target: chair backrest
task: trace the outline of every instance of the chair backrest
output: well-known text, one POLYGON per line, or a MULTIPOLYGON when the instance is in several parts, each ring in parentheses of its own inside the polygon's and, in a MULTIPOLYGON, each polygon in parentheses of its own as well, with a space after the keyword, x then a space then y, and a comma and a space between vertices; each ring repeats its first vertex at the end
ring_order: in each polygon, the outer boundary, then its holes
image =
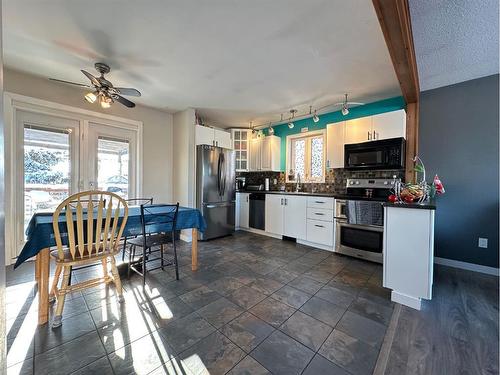
POLYGON ((171 230, 175 230, 179 207, 179 203, 175 204, 144 204, 140 206, 141 210, 141 217, 142 233, 145 242, 147 234, 166 231, 165 227, 171 230))
POLYGON ((116 251, 128 218, 128 206, 125 200, 116 194, 111 192, 94 190, 79 193, 72 195, 63 201, 56 209, 53 216, 53 227, 59 259, 64 259, 63 241, 61 237, 59 217, 64 213, 67 235, 67 246, 73 259, 94 256, 106 249, 116 251))
POLYGON ((150 198, 129 198, 124 200, 130 205, 136 205, 149 204, 153 204, 153 199, 152 197, 150 198))

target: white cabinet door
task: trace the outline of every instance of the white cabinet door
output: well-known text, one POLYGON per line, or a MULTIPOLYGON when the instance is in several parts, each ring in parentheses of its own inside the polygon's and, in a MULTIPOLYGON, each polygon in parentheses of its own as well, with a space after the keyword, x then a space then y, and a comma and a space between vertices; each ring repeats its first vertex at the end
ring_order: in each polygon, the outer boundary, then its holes
POLYGON ((367 116, 369 117, 365 117, 352 120, 346 121, 345 126, 345 143, 348 144, 355 143, 359 143, 373 140, 372 137, 372 116, 367 116))
POLYGON ((402 137, 406 137, 406 113, 404 109, 396 111, 389 112, 373 116, 373 128, 372 133, 375 140, 387 139, 391 138, 402 137))
POLYGON ((237 200, 236 205, 237 203, 236 227, 245 229, 249 227, 249 193, 237 193, 236 196, 237 200))
POLYGON ((290 196, 286 195, 284 198, 284 208, 283 231, 284 236, 305 240, 306 239, 307 221, 307 197, 303 196, 290 196))
POLYGON ((271 147, 271 137, 265 137, 260 139, 261 147, 261 170, 268 171, 270 171, 272 166, 271 164, 272 160, 271 147))
POLYGON ((327 168, 344 168, 344 150, 345 128, 345 122, 339 122, 341 123, 328 124, 327 127, 327 168))
POLYGON ((250 140, 250 149, 249 170, 252 171, 260 171, 261 169, 261 141, 260 137, 255 139, 250 140))
POLYGON ((221 130, 215 129, 214 132, 214 138, 216 145, 216 146, 221 147, 227 149, 232 149, 231 133, 221 130))
POLYGON ((283 235, 283 221, 284 195, 266 194, 265 209, 265 231, 272 234, 279 235, 283 235))
POLYGON ((198 145, 202 144, 207 145, 214 145, 214 130, 213 128, 205 127, 207 126, 196 125, 195 136, 196 144, 198 145))

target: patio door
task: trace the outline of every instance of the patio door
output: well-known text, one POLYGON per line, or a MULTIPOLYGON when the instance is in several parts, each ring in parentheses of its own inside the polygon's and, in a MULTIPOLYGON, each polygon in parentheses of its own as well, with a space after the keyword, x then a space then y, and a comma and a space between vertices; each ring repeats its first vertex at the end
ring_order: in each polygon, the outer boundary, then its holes
POLYGON ((137 133, 133 130, 111 126, 90 122, 88 125, 88 171, 88 176, 85 188, 91 190, 101 190, 113 192, 126 199, 136 196, 136 171, 137 133))
POLYGON ((18 110, 16 114, 16 124, 15 173, 16 183, 14 187, 15 205, 14 221, 15 231, 14 239, 16 254, 22 247, 25 240, 25 232, 32 215, 39 212, 53 212, 60 202, 73 193, 88 190, 101 190, 114 192, 125 198, 132 198, 139 194, 137 172, 139 161, 138 148, 139 130, 117 122, 100 123, 96 121, 18 110))
POLYGON ((18 186, 23 187, 23 197, 18 200, 18 213, 19 211, 18 229, 21 233, 20 240, 24 240, 23 234, 29 221, 34 213, 54 210, 60 202, 71 194, 78 191, 79 168, 80 160, 80 146, 79 142, 80 128, 79 121, 60 117, 50 116, 18 111, 18 128, 17 136, 23 140, 23 147, 17 148, 17 160, 23 161, 18 169, 18 186))

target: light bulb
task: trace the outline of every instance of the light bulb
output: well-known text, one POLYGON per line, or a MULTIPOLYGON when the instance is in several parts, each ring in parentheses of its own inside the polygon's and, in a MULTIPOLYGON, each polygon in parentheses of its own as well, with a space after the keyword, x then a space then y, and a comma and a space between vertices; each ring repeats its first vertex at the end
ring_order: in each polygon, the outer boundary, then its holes
POLYGON ((100 103, 101 107, 105 109, 110 108, 112 101, 112 99, 103 95, 102 95, 100 99, 100 103))
POLYGON ((293 122, 289 122, 288 125, 288 126, 290 129, 294 128, 294 123, 293 122))
POLYGON ((315 113, 312 119, 313 119, 314 124, 315 123, 319 122, 319 117, 315 114, 317 113, 315 113))
POLYGON ((97 99, 97 97, 95 93, 94 92, 90 92, 85 95, 85 99, 90 103, 95 103, 95 102, 97 99))
POLYGON ((274 133, 274 129, 271 127, 268 128, 268 133, 269 135, 273 135, 274 133))
POLYGON ((342 115, 346 116, 347 115, 349 114, 349 110, 347 106, 343 106, 342 109, 342 115))

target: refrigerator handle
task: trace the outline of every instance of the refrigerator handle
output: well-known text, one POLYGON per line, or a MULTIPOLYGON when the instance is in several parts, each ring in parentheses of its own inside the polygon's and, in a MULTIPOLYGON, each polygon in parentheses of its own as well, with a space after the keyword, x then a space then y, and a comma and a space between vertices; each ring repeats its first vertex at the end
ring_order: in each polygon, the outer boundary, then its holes
POLYGON ((226 164, 225 155, 223 152, 221 155, 222 162, 221 163, 221 179, 222 191, 221 195, 222 197, 225 193, 226 189, 226 164))
POLYGON ((219 197, 221 194, 221 154, 219 153, 218 157, 217 174, 217 186, 219 197))

